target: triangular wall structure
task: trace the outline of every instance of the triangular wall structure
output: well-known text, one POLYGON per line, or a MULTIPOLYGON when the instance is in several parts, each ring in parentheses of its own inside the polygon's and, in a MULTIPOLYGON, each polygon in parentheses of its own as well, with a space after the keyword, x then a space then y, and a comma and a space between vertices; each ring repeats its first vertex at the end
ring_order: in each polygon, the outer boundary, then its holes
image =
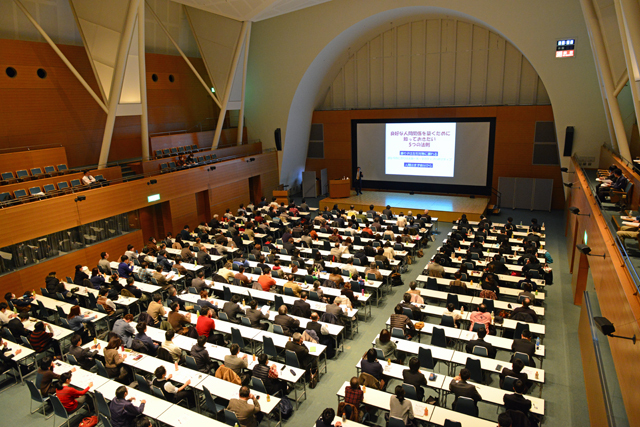
POLYGON ((191 7, 185 6, 188 18, 209 75, 219 99, 224 96, 228 79, 232 69, 235 50, 242 30, 242 22, 221 16, 191 7))

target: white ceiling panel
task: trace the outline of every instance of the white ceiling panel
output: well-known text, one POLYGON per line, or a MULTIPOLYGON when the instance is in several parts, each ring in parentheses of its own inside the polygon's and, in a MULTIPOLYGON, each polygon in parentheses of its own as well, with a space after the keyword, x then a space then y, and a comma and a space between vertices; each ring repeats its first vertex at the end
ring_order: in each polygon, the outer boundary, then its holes
POLYGON ((332 0, 172 0, 192 7, 240 21, 259 21, 299 10, 327 2, 332 0))

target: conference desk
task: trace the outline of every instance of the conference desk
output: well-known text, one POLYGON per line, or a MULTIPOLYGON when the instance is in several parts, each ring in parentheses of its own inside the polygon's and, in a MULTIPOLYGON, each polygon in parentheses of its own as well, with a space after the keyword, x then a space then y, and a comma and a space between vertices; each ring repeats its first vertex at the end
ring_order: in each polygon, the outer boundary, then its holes
POLYGON ((330 198, 345 198, 350 197, 351 193, 351 180, 347 178, 348 179, 334 180, 330 180, 329 183, 330 198))
MULTIPOLYGON (((135 398, 134 403, 138 406, 142 399, 146 401, 143 413, 144 415, 153 419, 159 419, 161 415, 173 406, 177 406, 163 399, 158 398, 153 395, 142 392, 132 387, 127 387, 127 399, 135 398)), ((94 390, 99 392, 108 400, 113 400, 115 397, 116 391, 122 384, 114 380, 110 380, 94 390)))
MULTIPOLYGON (((443 278, 432 277, 425 275, 419 275, 416 279, 417 283, 418 282, 426 283, 428 279, 435 279, 438 285, 441 286, 450 287, 450 283, 452 280, 447 278, 441 277, 443 278)), ((504 286, 500 288, 500 295, 503 296, 504 295, 512 297, 516 299, 522 290, 517 288, 512 288, 504 286)), ((466 286, 467 290, 471 290, 478 293, 483 291, 478 279, 478 282, 474 283, 469 281, 462 281, 465 286, 466 286)), ((545 292, 538 292, 534 299, 539 301, 544 302, 546 298, 545 292)))
MULTIPOLYGON (((329 331, 329 335, 334 339, 336 349, 340 349, 340 351, 344 351, 344 341, 340 346, 340 338, 343 334, 344 326, 328 323, 318 321, 319 324, 326 325, 329 331)), ((261 309, 262 313, 268 316, 270 322, 273 322, 278 312, 269 310, 269 306, 264 305, 261 309)), ((184 294, 179 297, 185 301, 196 304, 199 299, 201 299, 197 294, 184 294)), ((288 315, 300 322, 300 327, 306 329, 307 324, 312 321, 309 319, 292 315, 288 315)), ((221 307, 228 301, 214 298, 207 298, 208 301, 219 307, 221 307)), ((238 303, 243 311, 244 312, 250 307, 245 304, 238 303)))
MULTIPOLYGON (((502 324, 495 324, 494 326, 499 329, 506 329, 515 330, 518 323, 524 323, 528 325, 530 330, 533 334, 540 335, 542 340, 545 333, 546 328, 544 324, 534 323, 530 323, 504 318, 502 324)), ((426 304, 413 303, 413 305, 417 306, 421 311, 424 314, 435 317, 441 317, 449 312, 445 307, 426 304)), ((472 312, 468 311, 462 313, 458 310, 454 310, 454 313, 461 315, 461 320, 465 322, 470 322, 469 317, 472 312)))
MULTIPOLYGON (((33 357, 35 363, 35 355, 36 355, 34 350, 20 345, 14 342, 6 340, 2 340, 0 337, 0 341, 3 345, 11 351, 4 353, 7 358, 13 356, 12 359, 17 363, 21 361, 26 361, 28 358, 33 357), (19 350, 19 354, 15 353, 19 350)), ((20 382, 23 383, 23 376, 22 371, 18 366, 18 373, 20 378, 20 382)))
MULTIPOLYGON (((437 291, 428 289, 419 289, 420 293, 422 297, 442 300, 447 301, 449 293, 441 291, 437 291)), ((458 295, 458 301, 463 304, 470 304, 478 306, 484 303, 484 299, 479 297, 464 295, 458 295)), ((505 301, 497 300, 492 300, 494 305, 494 309, 499 310, 511 311, 520 306, 520 304, 515 304, 515 306, 505 301)), ((544 316, 545 310, 543 307, 537 306, 529 306, 538 316, 544 316)))
MULTIPOLYGON (((72 283, 62 282, 67 290, 69 291, 76 287, 80 289, 74 293, 79 296, 88 297, 90 293, 97 299, 99 296, 99 291, 95 289, 90 287, 78 286, 72 283)), ((129 306, 138 302, 138 298, 132 297, 127 297, 121 295, 120 294, 116 300, 112 300, 115 304, 124 306, 128 308, 129 306)))

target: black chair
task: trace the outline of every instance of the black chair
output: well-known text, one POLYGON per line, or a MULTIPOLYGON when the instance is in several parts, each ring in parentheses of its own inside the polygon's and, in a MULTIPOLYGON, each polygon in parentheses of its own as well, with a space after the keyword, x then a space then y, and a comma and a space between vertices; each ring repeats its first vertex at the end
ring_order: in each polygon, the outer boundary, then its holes
POLYGON ((388 427, 405 427, 405 424, 402 418, 390 417, 389 420, 388 427))
POLYGON ((514 334, 513 339, 520 339, 523 331, 525 330, 529 330, 530 328, 528 323, 522 322, 518 322, 516 326, 514 334))
POLYGON ((443 427, 462 427, 462 424, 459 422, 446 419, 443 427))
MULTIPOLYGON (((71 416, 64 407, 60 401, 57 396, 50 396, 50 402, 52 403, 54 412, 54 422, 53 421, 54 426, 58 426, 55 420, 56 416, 62 418, 66 421, 62 424, 65 424, 70 427, 71 416)), ((72 414, 77 414, 81 408, 87 405, 83 404, 83 405, 78 407, 72 414)))
POLYGON ((472 350, 472 354, 479 356, 485 357, 489 357, 488 349, 486 347, 480 346, 474 346, 472 350))
POLYGON ((403 307, 403 314, 407 316, 409 319, 413 320, 413 314, 411 309, 407 307, 403 307))
POLYGON ((275 309, 277 310, 283 305, 285 305, 282 296, 278 295, 274 295, 274 301, 275 309))
POLYGON ((501 389, 511 392, 513 392, 514 388, 514 382, 519 379, 518 378, 510 376, 506 376, 501 386, 501 389))
POLYGON ((475 403, 473 399, 463 396, 459 396, 453 409, 457 412, 465 414, 471 416, 476 417, 478 413, 478 410, 475 403))
MULTIPOLYGON (((49 400, 49 397, 44 397, 42 396, 39 388, 32 382, 28 380, 25 380, 29 390, 31 398, 30 403, 30 413, 32 414, 41 410, 46 417, 46 405, 49 400), (32 407, 34 401, 41 405, 34 411, 32 407)), ((48 419, 53 416, 53 412, 50 416, 45 418, 48 419)))
POLYGON ((429 290, 433 290, 438 291, 438 286, 436 278, 432 277, 429 277, 427 280, 425 288, 429 290))
POLYGON ((447 305, 450 303, 454 304, 455 309, 458 310, 460 309, 460 305, 459 301, 458 296, 457 294, 453 294, 449 293, 447 296, 447 305))
POLYGON ((225 409, 224 408, 225 423, 230 426, 240 425, 239 421, 235 413, 229 410, 225 409))
POLYGON ((137 389, 144 393, 148 394, 152 394, 151 388, 149 382, 141 375, 136 373, 135 375, 136 381, 138 385, 137 389))
POLYGON ((447 347, 447 341, 444 329, 434 327, 432 333, 431 345, 440 347, 445 348, 447 347))
POLYGON ((204 408, 206 411, 216 415, 217 420, 219 416, 225 409, 225 407, 216 403, 213 397, 207 387, 203 387, 203 393, 205 397, 204 408))
POLYGON ((112 418, 111 417, 110 409, 103 395, 99 391, 95 390, 94 391, 94 396, 96 401, 98 413, 102 415, 108 419, 112 418))
POLYGON ((470 372, 471 376, 470 379, 475 382, 482 384, 484 382, 482 369, 480 360, 468 357, 465 366, 470 372))
POLYGON ((419 400, 418 397, 417 391, 415 387, 415 386, 409 384, 403 383, 402 386, 405 392, 405 397, 409 399, 415 400, 419 400))
POLYGON ((281 359, 281 355, 277 350, 275 346, 272 338, 264 335, 263 340, 263 352, 268 355, 271 359, 281 359))
POLYGON ((443 315, 441 319, 440 325, 443 326, 451 327, 455 327, 455 324, 453 316, 451 316, 443 315))
POLYGON ((296 368, 300 368, 300 366, 296 353, 290 350, 285 350, 285 355, 286 365, 291 366, 296 368))
POLYGON ((418 356, 420 364, 422 368, 430 370, 434 370, 436 363, 433 358, 431 350, 423 347, 419 347, 419 351, 418 356))

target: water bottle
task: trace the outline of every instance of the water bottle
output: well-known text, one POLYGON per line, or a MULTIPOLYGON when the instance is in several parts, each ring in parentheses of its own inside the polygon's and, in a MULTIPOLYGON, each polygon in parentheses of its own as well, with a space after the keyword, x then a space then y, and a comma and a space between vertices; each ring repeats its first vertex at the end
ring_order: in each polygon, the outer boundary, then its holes
POLYGON ((538 350, 540 346, 540 337, 537 337, 536 342, 536 350, 538 350))

